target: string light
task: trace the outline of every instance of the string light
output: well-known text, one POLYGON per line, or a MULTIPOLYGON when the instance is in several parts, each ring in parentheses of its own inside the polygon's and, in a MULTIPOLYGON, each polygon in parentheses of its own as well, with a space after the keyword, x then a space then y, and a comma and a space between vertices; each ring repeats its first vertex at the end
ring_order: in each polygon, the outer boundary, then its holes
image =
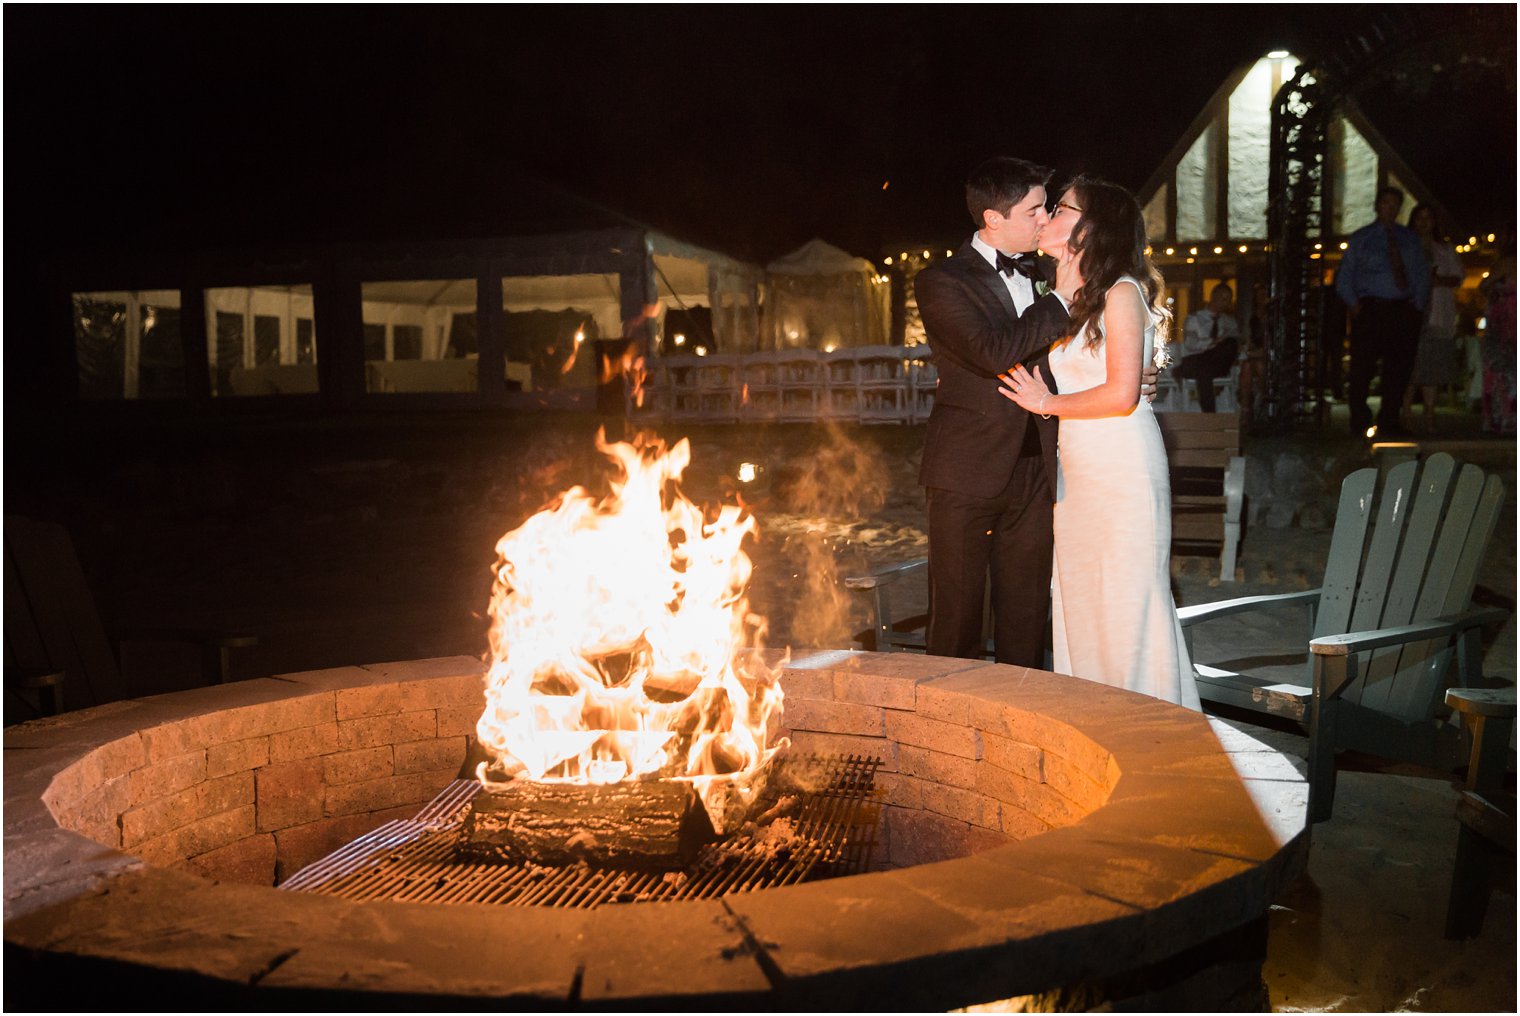
POLYGON ((884 263, 889 266, 893 264, 893 258, 889 255, 884 258, 884 263))
POLYGON ((1238 251, 1241 253, 1246 253, 1248 250, 1248 246, 1243 244, 1239 246, 1238 251))
POLYGON ((1314 245, 1314 250, 1321 250, 1323 245, 1317 241, 1314 245))
POLYGON ((1496 234, 1492 233, 1488 233, 1486 236, 1487 243, 1494 243, 1496 239, 1496 234))
POLYGON ((1342 241, 1339 245, 1339 250, 1347 250, 1349 245, 1348 242, 1342 241))
POLYGON ((926 260, 931 257, 931 253, 927 248, 923 252, 923 256, 926 260))
POLYGON ((1476 245, 1478 241, 1477 236, 1471 236, 1468 241, 1468 246, 1476 245))
POLYGON ((1215 246, 1212 251, 1216 254, 1223 254, 1223 246, 1215 246))
POLYGON ((1198 251, 1197 247, 1191 247, 1188 252, 1192 255, 1197 255, 1198 251))
POLYGON ((1169 256, 1174 255, 1175 251, 1173 247, 1169 247, 1165 249, 1165 254, 1169 256))

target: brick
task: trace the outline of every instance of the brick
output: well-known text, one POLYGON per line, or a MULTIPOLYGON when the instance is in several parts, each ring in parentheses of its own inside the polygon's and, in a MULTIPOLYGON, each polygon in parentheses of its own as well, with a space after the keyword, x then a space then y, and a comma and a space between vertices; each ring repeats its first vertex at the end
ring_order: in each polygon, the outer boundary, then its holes
POLYGON ((971 759, 979 758, 981 754, 980 736, 976 729, 906 713, 889 712, 886 717, 888 736, 902 744, 926 748, 971 759))
POLYGON ((1088 813, 1102 806, 1107 800, 1112 788, 1092 778, 1071 762, 1057 756, 1051 756, 1046 759, 1044 768, 1046 784, 1088 813))
POLYGON ((320 759, 306 759, 269 765, 256 772, 258 832, 272 831, 316 820, 323 816, 323 765, 320 759))
POLYGON ((794 733, 793 742, 794 749, 800 752, 824 755, 856 755, 882 758, 884 768, 889 771, 897 771, 896 743, 884 738, 802 731, 794 733))
POLYGON ((183 865, 186 870, 213 880, 271 887, 274 883, 276 852, 274 835, 267 833, 245 837, 235 842, 189 858, 183 865))
POLYGON ((474 736, 478 722, 483 712, 482 706, 446 707, 437 709, 437 735, 441 738, 459 735, 466 736, 474 736))
POLYGON ((426 710, 387 716, 364 717, 338 722, 338 746, 341 751, 435 738, 437 731, 436 711, 426 710))
POLYGON ((970 833, 970 825, 932 812, 887 809, 889 843, 888 856, 893 867, 910 867, 965 856, 969 849, 966 843, 970 833))
POLYGON ((206 750, 206 774, 208 778, 215 778, 237 772, 254 769, 268 764, 270 760, 270 736, 261 736, 244 740, 211 745, 206 750))
POLYGON ((1015 840, 1024 840, 1048 831, 1053 827, 1048 822, 1014 804, 1002 803, 999 809, 1000 827, 1004 834, 1015 840))
POLYGON ((416 805, 431 800, 455 775, 455 769, 387 777, 326 788, 323 815, 329 817, 374 812, 403 805, 416 805))
POLYGON ((336 720, 333 694, 325 692, 277 700, 224 711, 218 714, 224 724, 224 731, 219 741, 238 740, 311 726, 336 720))
POLYGON ((811 700, 786 700, 784 720, 792 729, 831 733, 860 735, 880 737, 885 735, 884 712, 882 708, 857 703, 811 700))
POLYGON ((151 864, 168 865, 182 861, 188 857, 206 853, 254 834, 255 808, 250 804, 204 818, 143 842, 130 849, 132 853, 151 864))
POLYGON ((836 672, 834 676, 834 697, 841 701, 857 702, 901 710, 912 710, 916 701, 916 681, 910 678, 884 676, 851 672, 836 672))
POLYGON ((392 775, 395 771, 393 747, 388 745, 326 755, 321 758, 324 784, 330 786, 351 783, 392 775))
POLYGON ((336 721, 274 733, 270 737, 269 763, 279 763, 293 761, 331 753, 338 750, 338 729, 336 721))
POLYGON ((940 720, 964 726, 969 724, 969 705, 971 697, 962 692, 943 689, 930 682, 917 685, 914 711, 919 715, 927 718, 940 720))
POLYGON ((387 715, 436 709, 442 706, 456 707, 473 705, 477 707, 477 715, 484 706, 484 685, 480 674, 464 677, 462 684, 458 679, 443 679, 387 683, 374 686, 340 689, 335 692, 336 717, 340 721, 368 716, 387 715))
POLYGON ((458 771, 465 759, 467 740, 462 736, 395 745, 395 773, 399 775, 446 770, 458 771))
POLYGON ((83 795, 55 813, 56 820, 61 827, 75 831, 107 846, 116 847, 121 846, 121 814, 131 807, 131 778, 125 775, 106 781, 92 791, 83 795))
POLYGON ((207 777, 207 758, 205 750, 197 750, 186 754, 165 759, 133 772, 130 777, 132 788, 132 805, 139 805, 149 801, 171 796, 203 782, 207 777))
POLYGON ((212 727, 199 717, 187 719, 148 728, 140 732, 146 763, 151 765, 164 760, 196 751, 202 751, 214 740, 212 727))
POLYGON ((1044 754, 1039 747, 985 732, 982 736, 983 758, 986 763, 1033 782, 1041 782, 1044 778, 1044 754))
POLYGON ((883 802, 891 806, 914 809, 922 807, 921 780, 894 772, 878 772, 875 779, 875 785, 881 793, 883 802))
POLYGON ((52 809, 77 801, 109 781, 124 776, 146 764, 146 755, 140 735, 135 734, 100 746, 58 772, 52 779, 42 795, 43 803, 52 809))
POLYGON ((254 802, 254 777, 250 771, 203 782, 173 795, 148 802, 121 815, 123 848, 130 849, 145 841, 164 836, 175 830, 201 822, 209 816, 223 813, 254 802))
POLYGON ((903 774, 921 778, 931 782, 967 789, 974 788, 976 784, 976 771, 979 765, 977 761, 904 744, 898 747, 898 769, 903 774))
POLYGON ((979 793, 1006 803, 1024 807, 1031 796, 1041 791, 1042 784, 1001 768, 984 764, 978 768, 976 775, 976 788, 979 793))
POLYGON ((340 847, 392 820, 412 817, 417 811, 416 806, 403 806, 372 814, 358 814, 334 818, 325 818, 309 823, 276 830, 272 833, 276 847, 276 885, 308 865, 323 858, 340 847))
POLYGON ((1018 805, 1055 828, 1071 825, 1090 814, 1091 809, 1080 806, 1068 798, 1049 787, 1043 785, 1036 788, 1018 805))
POLYGON ((834 695, 834 674, 831 670, 789 669, 784 671, 780 680, 782 690, 788 706, 793 698, 823 700, 833 699, 834 695))
POLYGON ((984 810, 984 795, 968 790, 925 781, 922 788, 923 810, 935 812, 968 824, 981 822, 984 810))

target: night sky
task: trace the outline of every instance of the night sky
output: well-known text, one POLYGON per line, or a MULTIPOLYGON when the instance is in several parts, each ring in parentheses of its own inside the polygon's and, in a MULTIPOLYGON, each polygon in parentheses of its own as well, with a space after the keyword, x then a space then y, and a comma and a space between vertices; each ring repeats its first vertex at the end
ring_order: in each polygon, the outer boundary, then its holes
MULTIPOLYGON (((1091 170, 1138 189, 1231 70, 1279 45, 1304 55, 1372 24, 1376 7, 1331 5, 1051 7, 982 6, 409 8, 5 8, 7 245, 10 284, 19 261, 97 246, 189 248, 347 239, 413 239, 508 233, 535 224, 523 209, 524 178, 584 197, 564 204, 567 225, 595 204, 736 256, 766 261, 817 235, 870 258, 902 243, 956 243, 969 229, 959 189, 968 166, 990 154, 1018 154, 1068 171, 1091 170)), ((1400 53, 1359 97, 1365 110, 1468 230, 1495 230, 1515 216, 1515 7, 1394 9, 1452 31, 1400 53)), ((560 215, 535 196, 534 212, 560 215)))

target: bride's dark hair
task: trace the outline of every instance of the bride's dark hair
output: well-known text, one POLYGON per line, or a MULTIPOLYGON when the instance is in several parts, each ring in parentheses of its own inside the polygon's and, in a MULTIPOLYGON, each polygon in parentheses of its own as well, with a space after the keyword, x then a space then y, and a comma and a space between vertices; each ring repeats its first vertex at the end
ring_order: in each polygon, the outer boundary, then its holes
MULTIPOLYGON (((1077 292, 1071 310, 1072 335, 1080 335, 1090 322, 1101 321, 1108 292, 1121 276, 1129 275, 1139 281, 1157 326, 1157 348, 1163 348, 1171 322, 1171 313, 1166 309, 1163 279, 1147 254, 1147 239, 1142 211, 1133 196, 1121 186, 1084 174, 1067 185, 1074 191, 1082 211, 1068 242, 1069 249, 1079 257, 1083 284, 1077 292)), ((1095 347, 1102 341, 1095 327, 1089 333, 1087 346, 1095 347)))

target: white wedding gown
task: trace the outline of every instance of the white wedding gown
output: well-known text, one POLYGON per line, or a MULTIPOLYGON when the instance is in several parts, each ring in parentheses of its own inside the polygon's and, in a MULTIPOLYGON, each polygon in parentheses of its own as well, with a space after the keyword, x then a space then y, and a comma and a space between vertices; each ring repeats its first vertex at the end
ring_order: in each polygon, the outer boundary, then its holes
MULTIPOLYGON (((1054 669, 1059 672, 1139 692, 1199 710, 1199 696, 1170 590, 1171 505, 1167 459, 1160 430, 1150 403, 1142 398, 1127 415, 1095 419, 1060 418, 1058 490, 1054 511, 1053 638, 1054 669)), ((1048 361, 1060 393, 1071 393, 1095 387, 1107 378, 1104 345, 1088 348, 1085 334, 1052 350, 1048 361)), ((1143 363, 1151 362, 1156 330, 1151 324, 1144 335, 1143 363)), ((1120 281, 1140 287, 1136 280, 1126 277, 1120 281)))

